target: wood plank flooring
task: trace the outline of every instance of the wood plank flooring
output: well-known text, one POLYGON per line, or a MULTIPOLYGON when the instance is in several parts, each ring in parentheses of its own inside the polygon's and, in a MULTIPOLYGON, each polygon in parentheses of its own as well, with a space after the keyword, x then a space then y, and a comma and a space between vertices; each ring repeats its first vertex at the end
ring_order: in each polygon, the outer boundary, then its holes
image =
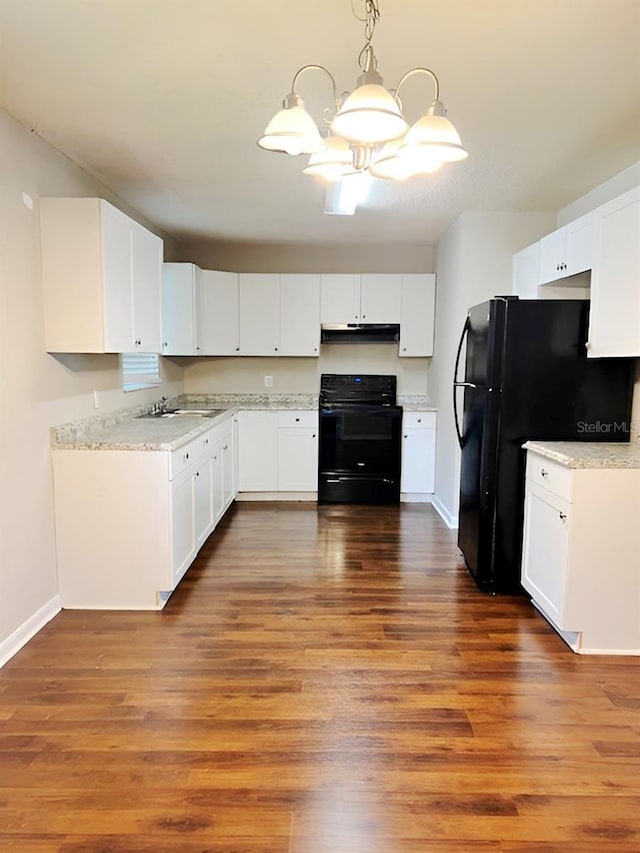
POLYGON ((213 536, 162 613, 64 611, 0 671, 0 850, 27 853, 523 853, 640 852, 640 659, 574 656, 523 597, 489 597, 477 591, 459 559, 454 537, 430 506, 374 507, 319 507, 301 504, 238 504, 213 536))

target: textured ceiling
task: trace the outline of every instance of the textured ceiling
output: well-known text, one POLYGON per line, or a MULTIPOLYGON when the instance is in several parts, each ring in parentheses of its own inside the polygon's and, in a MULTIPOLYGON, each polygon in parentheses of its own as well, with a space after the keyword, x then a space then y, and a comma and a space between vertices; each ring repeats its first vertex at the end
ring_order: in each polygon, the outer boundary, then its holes
MULTIPOLYGON (((438 73, 442 99, 470 154, 469 160, 443 168, 438 174, 399 185, 377 180, 366 203, 353 217, 323 216, 324 189, 301 172, 306 160, 261 151, 254 143, 288 91, 294 71, 311 61, 329 66, 341 90, 354 88, 364 27, 354 16, 348 0, 0 0, 0 90, 5 109, 101 180, 152 221, 180 239, 345 242, 434 242, 462 210, 556 210, 640 158, 640 0, 380 0, 381 18, 373 38, 380 70, 391 88, 407 69, 424 64, 438 73)), ((317 121, 331 101, 325 78, 307 73, 298 88, 317 121)), ((414 121, 434 95, 427 78, 417 76, 402 90, 405 114, 414 121)))

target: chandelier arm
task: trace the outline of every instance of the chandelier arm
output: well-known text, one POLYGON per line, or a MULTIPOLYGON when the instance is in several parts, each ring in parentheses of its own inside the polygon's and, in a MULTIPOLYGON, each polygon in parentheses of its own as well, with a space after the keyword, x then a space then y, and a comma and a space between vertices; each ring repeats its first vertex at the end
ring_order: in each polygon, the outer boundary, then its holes
POLYGON ((336 111, 339 109, 339 100, 337 94, 336 83, 334 77, 326 67, 318 64, 309 64, 300 68, 295 74, 292 81, 291 90, 292 94, 297 94, 295 89, 298 79, 302 73, 308 70, 319 70, 325 72, 328 76, 331 82, 335 107, 336 111))
POLYGON ((402 85, 413 75, 419 73, 425 73, 432 77, 435 84, 435 94, 434 101, 439 101, 439 82, 435 73, 430 69, 423 67, 417 67, 405 73, 394 90, 394 94, 397 100, 399 97, 399 92, 402 85))

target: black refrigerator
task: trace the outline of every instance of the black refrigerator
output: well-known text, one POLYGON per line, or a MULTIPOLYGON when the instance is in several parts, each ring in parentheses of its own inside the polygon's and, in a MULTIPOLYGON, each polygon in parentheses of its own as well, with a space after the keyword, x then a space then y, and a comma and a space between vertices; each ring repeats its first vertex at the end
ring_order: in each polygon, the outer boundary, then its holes
POLYGON ((480 589, 493 593, 521 592, 520 581, 526 452, 521 447, 528 439, 627 442, 630 437, 630 418, 634 376, 634 359, 586 359, 589 300, 520 300, 516 297, 498 297, 469 309, 458 348, 453 388, 455 423, 461 450, 460 498, 458 544, 470 572, 480 589), (461 354, 466 341, 466 365, 464 380, 459 379, 461 354), (458 406, 463 393, 463 409, 461 425, 458 406))

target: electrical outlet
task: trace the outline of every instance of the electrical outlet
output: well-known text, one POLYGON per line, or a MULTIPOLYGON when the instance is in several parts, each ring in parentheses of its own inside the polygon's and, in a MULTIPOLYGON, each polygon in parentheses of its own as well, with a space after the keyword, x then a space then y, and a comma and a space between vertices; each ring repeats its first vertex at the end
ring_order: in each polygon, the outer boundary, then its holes
POLYGON ((273 377, 265 374, 264 379, 264 386, 267 387, 273 387, 273 377))

